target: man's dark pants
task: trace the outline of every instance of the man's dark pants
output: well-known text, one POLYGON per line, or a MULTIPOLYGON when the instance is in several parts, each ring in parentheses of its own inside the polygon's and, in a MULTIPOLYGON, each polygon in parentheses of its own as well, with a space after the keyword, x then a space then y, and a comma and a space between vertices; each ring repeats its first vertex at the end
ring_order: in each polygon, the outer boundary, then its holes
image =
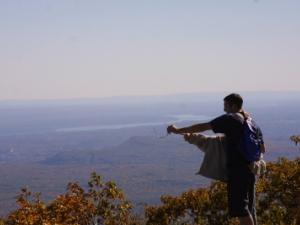
POLYGON ((229 215, 232 217, 243 217, 247 216, 251 214, 255 225, 257 225, 255 205, 255 176, 246 165, 242 166, 233 167, 229 169, 229 179, 227 187, 228 189, 228 195, 229 215))

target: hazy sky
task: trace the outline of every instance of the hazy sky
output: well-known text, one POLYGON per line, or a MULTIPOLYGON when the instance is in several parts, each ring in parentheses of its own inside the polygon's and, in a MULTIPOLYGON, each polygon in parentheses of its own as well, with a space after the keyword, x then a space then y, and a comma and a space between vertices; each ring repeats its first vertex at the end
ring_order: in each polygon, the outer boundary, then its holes
POLYGON ((300 0, 294 0, 172 0, 109 0, 105 1, 97 0, 0 0, 0 100, 15 99, 49 99, 135 95, 152 95, 188 92, 214 91, 263 90, 300 90, 300 0))

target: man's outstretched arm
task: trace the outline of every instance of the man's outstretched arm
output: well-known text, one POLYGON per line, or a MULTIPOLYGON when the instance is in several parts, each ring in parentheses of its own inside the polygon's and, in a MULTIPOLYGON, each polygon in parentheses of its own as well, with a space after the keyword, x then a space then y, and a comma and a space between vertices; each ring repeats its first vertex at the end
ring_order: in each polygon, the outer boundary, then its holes
POLYGON ((190 126, 181 128, 178 128, 174 125, 172 125, 168 126, 167 131, 169 133, 181 134, 192 133, 197 133, 207 131, 212 129, 210 123, 201 123, 190 126))

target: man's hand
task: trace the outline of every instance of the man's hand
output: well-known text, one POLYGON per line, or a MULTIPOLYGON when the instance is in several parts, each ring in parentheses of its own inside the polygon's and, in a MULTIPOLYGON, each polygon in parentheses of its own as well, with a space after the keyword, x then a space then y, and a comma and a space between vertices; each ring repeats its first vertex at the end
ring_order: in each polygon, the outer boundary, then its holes
POLYGON ((265 154, 266 152, 265 144, 261 144, 260 147, 261 153, 265 154))
POLYGON ((178 129, 175 125, 171 125, 167 127, 167 133, 170 134, 172 133, 176 134, 180 133, 178 131, 178 129))

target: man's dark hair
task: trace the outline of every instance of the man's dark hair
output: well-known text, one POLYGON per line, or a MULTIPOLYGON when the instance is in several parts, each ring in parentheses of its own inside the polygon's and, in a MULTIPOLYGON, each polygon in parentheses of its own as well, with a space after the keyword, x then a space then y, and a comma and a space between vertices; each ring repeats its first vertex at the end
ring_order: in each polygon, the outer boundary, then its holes
POLYGON ((224 98, 224 102, 225 100, 230 106, 234 105, 238 107, 238 109, 241 109, 243 104, 243 100, 241 96, 240 95, 236 93, 233 93, 229 95, 224 98))

